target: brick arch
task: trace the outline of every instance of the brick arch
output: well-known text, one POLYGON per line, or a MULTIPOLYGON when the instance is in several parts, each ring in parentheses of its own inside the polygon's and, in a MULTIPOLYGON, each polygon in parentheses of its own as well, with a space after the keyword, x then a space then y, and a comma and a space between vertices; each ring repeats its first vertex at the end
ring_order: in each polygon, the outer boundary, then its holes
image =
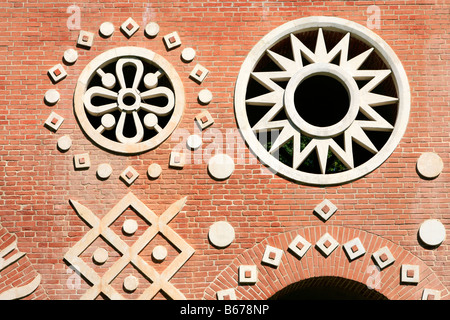
POLYGON ((449 292, 431 269, 421 260, 395 243, 376 235, 357 229, 335 226, 319 226, 303 228, 269 237, 239 255, 224 269, 208 287, 204 293, 203 300, 217 299, 217 292, 228 289, 234 288, 237 300, 266 300, 283 289, 302 280, 317 277, 337 277, 351 280, 366 284, 373 284, 375 273, 374 267, 375 263, 371 255, 381 248, 387 246, 395 258, 395 262, 379 272, 379 286, 376 290, 390 300, 420 300, 424 289, 440 290, 441 299, 449 299, 449 292), (400 280, 400 270, 402 264, 418 265, 420 269, 420 282, 416 285, 410 285, 402 284, 400 280), (315 248, 315 244, 324 233, 328 233, 341 244, 327 258, 315 248), (238 284, 238 269, 240 265, 257 265, 258 279, 256 283, 250 285, 238 284), (366 251, 364 255, 350 262, 341 245, 355 238, 359 238, 366 251), (311 247, 302 258, 298 259, 287 250, 288 246, 298 234, 311 243, 311 247), (260 263, 267 245, 284 250, 279 267, 274 267, 260 263))

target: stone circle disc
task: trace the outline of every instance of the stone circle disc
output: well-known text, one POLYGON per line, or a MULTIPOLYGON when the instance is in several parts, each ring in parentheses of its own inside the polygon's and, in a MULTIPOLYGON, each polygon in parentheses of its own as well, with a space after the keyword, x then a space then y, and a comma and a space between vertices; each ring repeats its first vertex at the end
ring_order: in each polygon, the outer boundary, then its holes
POLYGON ((215 223, 210 227, 208 236, 212 244, 217 247, 222 248, 229 246, 235 238, 235 234, 234 229, 228 222, 224 221, 220 221, 215 223))
POLYGON ((223 180, 229 178, 233 172, 235 167, 233 159, 229 156, 225 154, 219 154, 212 156, 208 163, 208 170, 211 175, 215 178, 219 180, 223 180))
POLYGON ((435 246, 439 245, 443 242, 445 238, 446 232, 444 225, 439 221, 435 219, 429 219, 422 223, 419 229, 419 236, 422 241, 426 244, 430 246, 435 246))
POLYGON ((431 179, 435 178, 440 175, 443 169, 443 162, 439 155, 435 153, 429 152, 427 153, 423 153, 419 158, 417 164, 417 169, 420 175, 426 178, 431 179))

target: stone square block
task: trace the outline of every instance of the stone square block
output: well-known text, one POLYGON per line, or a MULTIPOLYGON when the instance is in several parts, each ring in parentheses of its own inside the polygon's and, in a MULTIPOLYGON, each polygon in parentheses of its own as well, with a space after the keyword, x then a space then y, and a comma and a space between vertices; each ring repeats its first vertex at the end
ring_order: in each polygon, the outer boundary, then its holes
POLYGON ((230 289, 222 290, 217 292, 217 299, 220 300, 237 300, 236 296, 235 289, 231 288, 230 289))
POLYGON ((185 157, 184 153, 176 152, 171 152, 170 156, 169 165, 170 167, 177 168, 183 168, 185 164, 185 157))
POLYGON ((311 243, 310 243, 300 235, 297 235, 292 242, 288 245, 288 250, 292 253, 299 259, 300 259, 304 256, 311 246, 311 243))
POLYGON ((129 38, 136 32, 138 31, 139 27, 139 26, 130 16, 120 27, 123 33, 129 38))
POLYGON ((197 116, 196 114, 195 120, 200 128, 202 130, 203 130, 212 125, 213 123, 214 125, 214 120, 211 115, 207 110, 202 110, 197 116))
POLYGON ((190 74, 190 77, 198 83, 202 83, 207 76, 209 72, 210 71, 200 64, 197 64, 194 68, 190 74))
POLYGON ((58 130, 62 123, 63 123, 64 119, 63 117, 54 112, 51 112, 51 113, 47 119, 44 124, 47 128, 55 132, 58 130))
POLYGON ((281 261, 281 259, 283 255, 283 250, 277 248, 269 245, 267 245, 264 253, 262 258, 262 262, 266 264, 274 267, 278 267, 281 261))
POLYGON ((93 44, 94 38, 94 34, 90 32, 81 30, 78 37, 77 42, 78 46, 79 46, 87 48, 91 48, 93 44))
POLYGON ((139 173, 131 166, 129 166, 121 173, 120 178, 129 186, 134 183, 135 180, 139 177, 139 173))
POLYGON ((239 265, 238 276, 238 282, 241 284, 255 284, 257 281, 258 274, 257 267, 256 265, 241 265, 240 267, 239 265))
POLYGON ((381 270, 388 266, 394 263, 395 259, 389 249, 385 246, 372 254, 372 257, 375 261, 381 270))
POLYGON ((64 68, 61 64, 58 64, 48 70, 48 74, 51 79, 54 83, 56 83, 64 79, 67 75, 67 73, 64 68))
POLYGON ((163 38, 165 44, 167 49, 170 50, 175 48, 181 45, 181 40, 177 32, 172 32, 172 33, 165 35, 163 38))
POLYGON ((328 233, 326 233, 317 241, 316 246, 325 256, 329 256, 339 245, 339 243, 328 233))
POLYGON ((91 165, 89 153, 85 153, 81 154, 78 154, 74 156, 74 163, 75 169, 86 169, 90 168, 90 164, 91 165))
POLYGON ((347 254, 348 258, 351 260, 353 260, 360 257, 366 253, 366 251, 359 238, 354 238, 356 239, 351 240, 343 245, 343 248, 347 254))
POLYGON ((325 221, 326 221, 337 211, 337 207, 329 200, 325 198, 320 204, 315 207, 314 212, 318 215, 325 221))
POLYGON ((401 283, 417 284, 420 280, 420 270, 418 265, 414 265, 404 264, 401 267, 401 283))

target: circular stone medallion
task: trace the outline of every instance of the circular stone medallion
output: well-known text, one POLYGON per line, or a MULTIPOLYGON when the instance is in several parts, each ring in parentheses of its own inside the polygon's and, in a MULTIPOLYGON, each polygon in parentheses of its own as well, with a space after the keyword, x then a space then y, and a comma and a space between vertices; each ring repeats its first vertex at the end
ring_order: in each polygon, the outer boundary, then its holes
POLYGON ((347 183, 362 177, 379 167, 392 153, 400 141, 406 129, 410 111, 410 91, 407 77, 400 61, 392 49, 376 34, 362 25, 341 18, 320 16, 303 18, 289 22, 275 29, 260 40, 250 52, 241 67, 235 86, 234 104, 237 123, 248 146, 261 162, 285 178, 306 184, 323 186, 347 183))
POLYGON ((148 49, 136 47, 119 47, 105 52, 94 58, 83 70, 78 80, 74 96, 74 111, 80 126, 95 144, 105 149, 122 154, 139 154, 157 147, 167 139, 176 128, 181 119, 184 110, 185 102, 183 83, 172 65, 162 57, 148 49))

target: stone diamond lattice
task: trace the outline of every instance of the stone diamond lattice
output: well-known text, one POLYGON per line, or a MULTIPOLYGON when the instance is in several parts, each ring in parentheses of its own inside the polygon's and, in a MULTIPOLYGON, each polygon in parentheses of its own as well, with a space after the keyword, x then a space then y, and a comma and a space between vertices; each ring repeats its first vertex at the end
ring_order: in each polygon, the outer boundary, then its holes
POLYGON ((153 298, 159 291, 163 291, 174 300, 182 300, 187 298, 169 282, 176 273, 189 259, 193 255, 195 250, 167 225, 181 210, 186 203, 187 197, 182 198, 174 203, 159 217, 134 195, 131 191, 113 207, 101 220, 86 207, 73 200, 69 200, 77 213, 91 229, 85 236, 68 251, 64 257, 66 261, 77 268, 81 275, 91 283, 92 287, 85 292, 81 299, 94 299, 101 293, 113 300, 126 299, 111 286, 112 282, 124 269, 130 263, 151 281, 149 287, 145 289, 138 299, 148 300, 153 298), (83 261, 79 256, 100 236, 120 253, 121 257, 101 276, 83 261), (152 240, 158 233, 162 234, 170 243, 178 249, 179 254, 160 274, 139 255, 139 254, 152 240), (131 247, 121 239, 110 227, 130 206, 150 225, 131 247))

